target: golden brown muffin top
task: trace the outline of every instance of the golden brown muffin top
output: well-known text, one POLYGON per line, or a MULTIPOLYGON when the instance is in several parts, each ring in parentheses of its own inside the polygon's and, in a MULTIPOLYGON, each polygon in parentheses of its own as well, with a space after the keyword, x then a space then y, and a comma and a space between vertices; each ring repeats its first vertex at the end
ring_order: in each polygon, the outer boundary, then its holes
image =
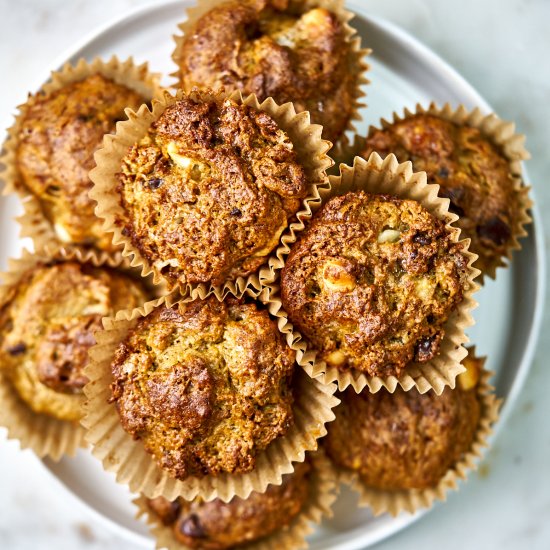
POLYGON ((329 365, 342 369, 353 368, 373 376, 399 376, 410 361, 425 362, 436 356, 444 333, 443 325, 462 298, 467 279, 466 275, 467 261, 462 252, 462 245, 453 243, 444 222, 433 216, 417 202, 384 195, 374 195, 363 192, 350 192, 344 195, 331 198, 314 216, 310 225, 293 246, 281 276, 281 289, 283 305, 296 329, 301 332, 329 365))
POLYGON ((218 284, 254 272, 278 244, 280 237, 308 192, 305 172, 297 162, 292 142, 268 114, 228 100, 202 101, 184 98, 171 105, 151 127, 147 136, 129 150, 122 163, 118 189, 125 215, 116 222, 123 227, 123 232, 149 261, 155 264, 171 282, 208 283, 218 284))
POLYGON ((77 401, 63 398, 73 395, 81 396, 83 386, 88 381, 82 371, 88 362, 88 350, 95 342, 93 333, 102 328, 101 319, 121 309, 135 307, 147 300, 147 293, 142 285, 128 276, 113 269, 68 261, 51 265, 40 264, 26 273, 17 285, 11 288, 0 311, 0 365, 9 371, 17 390, 35 412, 43 412, 56 416, 70 416, 76 412, 72 406, 77 401))
POLYGON ((242 90, 246 94, 255 93, 261 101, 271 96, 280 104, 292 101, 298 111, 309 111, 313 122, 324 125, 323 138, 336 141, 344 131, 352 113, 354 89, 357 85, 358 76, 350 68, 350 46, 346 39, 344 25, 335 14, 323 8, 305 8, 303 2, 283 0, 252 0, 250 1, 221 3, 198 20, 192 32, 185 35, 181 49, 176 53, 180 79, 184 86, 189 89, 193 86, 242 90))
MULTIPOLYGON (((358 394, 350 388, 341 395, 342 402, 335 410, 336 420, 328 425, 328 434, 324 441, 325 448, 331 459, 339 466, 356 471, 366 486, 386 490, 423 489, 436 486, 440 480, 471 448, 480 419, 480 402, 476 384, 464 390, 460 383, 454 391, 447 387, 439 397, 432 391, 421 395, 414 389, 406 392, 399 388, 393 394, 383 389, 374 394, 365 391, 358 394)), ((464 364, 470 369, 480 370, 482 361, 471 356, 464 364)))
POLYGON ((74 242, 82 244, 92 244, 106 250, 112 250, 111 235, 107 235, 101 230, 102 222, 94 214, 95 202, 87 196, 93 185, 87 174, 95 165, 93 154, 102 145, 104 133, 114 133, 116 121, 126 119, 124 109, 129 106, 135 110, 147 100, 130 89, 99 74, 95 74, 46 95, 39 93, 26 108, 18 136, 17 163, 23 184, 39 199, 44 213, 62 242, 74 242))
POLYGON ((228 298, 223 302, 210 298, 170 307, 162 306, 138 322, 118 348, 112 365, 114 380, 112 391, 124 429, 135 437, 143 440, 146 450, 153 454, 158 464, 178 479, 224 472, 237 473, 249 471, 254 468, 256 454, 286 432, 293 422, 291 380, 294 364, 294 352, 287 346, 274 321, 254 303, 228 298))
POLYGON ((478 129, 467 126, 461 126, 432 115, 418 114, 393 124, 384 130, 377 130, 369 137, 361 155, 367 158, 373 151, 383 156, 394 153, 400 162, 411 160, 415 170, 427 172, 429 182, 440 185, 440 196, 450 199, 450 211, 456 213, 460 218, 456 224, 464 233, 464 237, 472 239, 470 250, 480 256, 474 265, 484 272, 490 267, 498 265, 510 245, 513 229, 517 222, 519 203, 509 161, 498 147, 492 143, 478 129))
POLYGON ((247 499, 235 497, 227 504, 217 498, 209 503, 197 498, 191 502, 181 498, 172 503, 161 497, 148 501, 148 506, 159 518, 164 525, 172 527, 175 538, 180 542, 190 548, 204 550, 223 550, 240 546, 265 537, 286 526, 298 515, 309 495, 309 479, 310 464, 306 462, 296 464, 294 473, 285 475, 281 485, 269 485, 264 493, 252 492, 247 499))

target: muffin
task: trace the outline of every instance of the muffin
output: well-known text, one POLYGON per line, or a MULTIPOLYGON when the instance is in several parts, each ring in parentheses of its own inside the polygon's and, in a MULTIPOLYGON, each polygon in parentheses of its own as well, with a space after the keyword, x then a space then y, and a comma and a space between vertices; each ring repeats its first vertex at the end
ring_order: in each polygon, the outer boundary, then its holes
POLYGON ((467 371, 459 375, 456 389, 447 388, 439 397, 432 391, 421 395, 415 389, 406 392, 399 388, 392 394, 383 389, 374 394, 367 392, 357 393, 350 388, 342 394, 342 402, 335 410, 336 420, 329 425, 323 448, 338 467, 355 472, 366 487, 390 492, 415 489, 419 490, 436 487, 441 479, 470 451, 480 424, 482 405, 482 398, 478 389, 483 361, 471 355, 463 361, 467 371))
POLYGON ((166 527, 171 528, 175 548, 178 542, 183 548, 218 550, 241 547, 268 536, 277 531, 287 528, 300 513, 309 497, 311 465, 307 462, 296 464, 294 473, 285 475, 281 485, 269 485, 264 493, 252 492, 246 500, 235 496, 228 504, 218 499, 208 502, 198 498, 190 502, 181 498, 172 502, 161 497, 147 501, 149 511, 166 527))
POLYGON ((82 389, 87 380, 82 370, 88 362, 88 349, 95 343, 94 332, 102 328, 101 319, 125 307, 136 307, 146 301, 147 294, 141 283, 112 268, 95 266, 74 261, 39 263, 24 273, 18 283, 10 288, 5 295, 0 312, 0 368, 7 375, 20 397, 35 413, 48 415, 59 420, 76 421, 81 418, 81 408, 84 398, 82 389))
POLYGON ((126 107, 136 109, 151 98, 144 97, 132 89, 116 82, 100 73, 94 73, 79 80, 65 85, 48 93, 40 92, 30 97, 23 109, 15 136, 16 144, 15 158, 18 186, 29 192, 38 200, 43 214, 51 224, 59 241, 89 245, 112 251, 111 235, 106 235, 101 228, 103 222, 94 215, 95 202, 87 196, 92 184, 87 174, 95 165, 93 154, 102 143, 104 134, 114 132, 116 122, 126 118, 124 111, 126 107))
POLYGON ((197 87, 224 88, 228 90, 240 90, 245 94, 255 93, 261 102, 271 96, 279 104, 293 101, 297 111, 309 111, 312 122, 323 126, 323 137, 333 142, 339 139, 347 128, 357 106, 360 73, 358 48, 351 43, 349 35, 354 33, 346 24, 347 14, 340 9, 338 13, 331 11, 335 3, 320 2, 306 3, 293 0, 249 0, 220 2, 197 20, 183 25, 184 37, 177 37, 177 45, 173 58, 179 68, 177 75, 181 87, 187 90, 197 87))
POLYGON ((243 299, 228 298, 222 303, 212 296, 207 299, 156 308, 148 316, 140 318, 117 349, 112 362, 112 400, 116 405, 122 427, 136 439, 140 440, 161 468, 177 479, 251 471, 255 466, 257 453, 286 432, 293 423, 293 398, 291 384, 295 357, 266 311, 243 299))
POLYGON ((117 194, 120 205, 114 220, 126 240, 173 286, 179 283, 209 283, 216 285, 254 272, 264 263, 299 208, 308 191, 308 183, 304 169, 298 162, 293 144, 287 135, 268 114, 227 98, 198 93, 191 96, 182 95, 167 107, 139 142, 132 145, 123 158, 117 176, 117 194))
POLYGON ((371 129, 361 156, 366 158, 374 151, 384 157, 390 153, 395 154, 400 162, 412 161, 415 170, 427 172, 429 182, 440 185, 440 196, 450 199, 450 211, 458 215, 459 219, 456 224, 463 231, 463 236, 471 239, 470 250, 480 256, 474 266, 493 276, 496 266, 502 265, 513 243, 517 226, 525 208, 523 195, 518 191, 518 175, 512 171, 512 161, 500 146, 480 129, 464 124, 458 124, 435 114, 421 112, 384 125, 383 129, 371 129))
POLYGON ((349 369, 380 377, 399 376, 410 362, 424 363, 437 356, 444 333, 444 324, 463 298, 468 282, 468 261, 463 244, 453 242, 451 229, 415 201, 357 191, 330 198, 316 214, 293 246, 281 275, 281 301, 290 321, 318 353, 318 358, 341 371, 349 369))

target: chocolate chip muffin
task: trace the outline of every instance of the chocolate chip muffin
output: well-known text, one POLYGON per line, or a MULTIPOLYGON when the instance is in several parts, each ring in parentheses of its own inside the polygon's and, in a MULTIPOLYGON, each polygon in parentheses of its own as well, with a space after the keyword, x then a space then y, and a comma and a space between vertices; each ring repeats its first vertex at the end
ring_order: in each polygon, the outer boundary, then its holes
POLYGON ((39 92, 24 108, 24 113, 17 137, 16 163, 21 185, 37 198, 46 217, 61 241, 96 246, 105 250, 112 250, 111 235, 103 233, 102 222, 94 214, 95 202, 87 196, 92 184, 87 174, 95 165, 93 154, 102 144, 104 134, 114 133, 116 121, 126 118, 124 110, 127 106, 136 109, 147 100, 134 91, 99 74, 94 74, 48 94, 39 92))
POLYGON ((173 285, 180 283, 204 283, 221 284, 227 280, 250 274, 265 262, 307 194, 308 184, 304 170, 298 163, 292 142, 269 115, 228 99, 194 95, 194 98, 185 96, 168 107, 140 142, 132 146, 122 161, 118 184, 122 212, 116 222, 133 245, 173 285))
POLYGON ((440 185, 440 196, 450 199, 450 210, 460 217, 456 224, 471 241, 470 250, 480 256, 474 265, 484 273, 500 265, 511 244, 513 230, 517 225, 520 208, 516 179, 511 172, 510 161, 499 148, 478 129, 464 125, 459 125, 430 114, 416 114, 394 123, 381 130, 372 131, 361 154, 366 158, 374 151, 383 156, 394 153, 400 162, 412 161, 415 170, 427 172, 428 182, 440 185))
POLYGON ((221 550, 240 547, 263 538, 289 525, 300 512, 309 495, 309 473, 311 468, 308 462, 297 464, 294 473, 285 475, 281 485, 269 485, 264 493, 252 492, 246 500, 235 496, 228 504, 216 499, 208 503, 198 498, 191 502, 181 499, 171 502, 161 497, 147 501, 151 512, 156 515, 162 524, 171 528, 175 540, 189 548, 205 550, 221 550))
POLYGON ((147 293, 141 283, 114 269, 69 261, 59 263, 39 264, 25 273, 18 284, 10 289, 5 298, 0 313, 0 367, 7 372, 17 392, 34 412, 47 414, 61 420, 78 420, 81 415, 80 409, 84 398, 82 390, 87 380, 82 371, 88 362, 88 349, 95 344, 93 333, 102 328, 101 319, 121 309, 136 307, 146 301, 147 293))
POLYGON ((178 66, 181 86, 189 91, 194 86, 216 88, 223 87, 227 90, 240 90, 245 94, 255 93, 261 101, 271 96, 280 104, 292 101, 298 111, 310 111, 312 122, 323 125, 323 137, 335 142, 345 131, 353 112, 355 91, 358 86, 358 73, 353 67, 351 46, 346 33, 345 24, 336 14, 322 7, 314 7, 295 0, 249 0, 241 2, 233 1, 220 3, 205 14, 185 33, 173 56, 178 66))
POLYGON ((432 390, 422 395, 415 389, 406 392, 399 388, 393 394, 383 389, 374 394, 368 392, 356 393, 351 387, 342 394, 342 402, 335 410, 336 420, 328 425, 328 435, 323 441, 328 455, 338 466, 358 472, 361 480, 368 487, 392 491, 435 487, 448 470, 454 466, 471 447, 479 424, 481 407, 477 387, 480 377, 482 361, 471 356, 463 361, 468 371, 458 376, 458 384, 455 390, 448 388, 438 397, 432 390))
POLYGON ((360 191, 331 198, 313 217, 310 225, 293 246, 281 275, 282 302, 290 320, 329 365, 342 370, 352 368, 372 376, 399 376, 410 361, 422 363, 432 359, 437 353, 444 334, 443 324, 462 299, 467 279, 467 261, 461 244, 453 242, 446 224, 432 215, 417 202, 384 195, 374 195, 360 191))
POLYGON ((265 311, 252 302, 230 298, 221 303, 213 296, 208 299, 179 304, 172 307, 161 306, 140 320, 117 349, 112 365, 113 378, 112 399, 116 404, 123 428, 135 438, 143 441, 146 450, 153 455, 159 466, 176 478, 246 472, 255 468, 255 455, 288 430, 293 421, 291 380, 294 366, 294 353, 286 344, 275 323, 265 311))

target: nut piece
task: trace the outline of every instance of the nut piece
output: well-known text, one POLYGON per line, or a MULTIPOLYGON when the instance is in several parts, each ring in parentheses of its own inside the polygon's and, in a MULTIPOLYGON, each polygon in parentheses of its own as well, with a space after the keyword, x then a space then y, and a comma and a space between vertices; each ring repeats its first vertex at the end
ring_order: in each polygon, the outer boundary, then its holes
POLYGON ((348 292, 353 290, 356 285, 356 280, 353 274, 350 273, 351 263, 345 260, 333 260, 326 262, 323 268, 323 283, 328 290, 338 292, 348 292))
POLYGON ((324 358, 326 362, 332 366, 338 367, 343 365, 347 359, 346 355, 340 350, 336 350, 328 354, 325 358, 324 358))
POLYGON ((483 360, 475 358, 471 354, 464 359, 462 364, 468 370, 458 375, 458 384, 461 390, 468 391, 475 388, 479 381, 481 373, 483 360))
POLYGON ((399 230, 391 229, 384 229, 378 236, 377 242, 381 244, 386 243, 395 243, 399 241, 401 233, 399 230))

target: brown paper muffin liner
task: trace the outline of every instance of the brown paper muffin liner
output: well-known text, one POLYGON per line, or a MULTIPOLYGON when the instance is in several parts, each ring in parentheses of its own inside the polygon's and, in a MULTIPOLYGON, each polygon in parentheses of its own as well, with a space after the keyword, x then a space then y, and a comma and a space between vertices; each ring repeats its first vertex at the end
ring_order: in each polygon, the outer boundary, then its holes
MULTIPOLYGON (((308 480, 309 486, 309 495, 300 512, 288 525, 268 536, 253 542, 246 544, 247 550, 290 550, 307 548, 306 537, 313 532, 313 526, 320 524, 324 517, 332 517, 332 506, 337 497, 338 491, 338 485, 332 465, 321 449, 308 455, 313 466, 308 480)), ((149 508, 145 497, 141 496, 133 501, 138 509, 136 517, 144 519, 156 541, 156 549, 181 550, 192 550, 177 540, 170 525, 166 527, 149 508)))
MULTIPOLYGON (((0 425, 6 427, 9 439, 18 439, 22 448, 30 448, 40 457, 49 457, 56 461, 64 455, 74 456, 79 446, 85 446, 83 428, 76 422, 60 420, 48 415, 34 412, 17 393, 10 380, 8 374, 0 367, 0 421, 0 425)), ((56 250, 44 251, 33 254, 24 249, 21 259, 10 260, 8 271, 0 276, 2 280, 0 291, 0 307, 10 300, 10 289, 17 285, 25 273, 39 264, 70 260, 97 266, 105 266, 124 269, 126 263, 120 256, 78 247, 60 247, 56 250)))
POLYGON ((402 512, 414 513, 423 508, 430 508, 437 501, 445 501, 449 491, 458 489, 458 480, 466 480, 469 472, 477 469, 479 461, 483 455, 485 448, 489 447, 489 439, 494 425, 497 421, 502 400, 497 398, 489 381, 494 373, 484 370, 477 388, 481 409, 480 420, 470 450, 452 467, 448 470, 435 487, 426 489, 415 489, 395 491, 389 491, 368 487, 359 477, 357 473, 333 464, 338 480, 348 485, 360 495, 359 502, 359 507, 369 507, 375 516, 385 513, 396 516, 402 512))
MULTIPOLYGON (((373 52, 370 48, 361 48, 361 38, 349 22, 355 17, 354 13, 345 9, 345 0, 306 0, 302 2, 304 11, 316 7, 324 8, 335 14, 344 25, 346 40, 350 45, 349 66, 349 71, 358 75, 356 86, 353 92, 353 100, 352 113, 344 132, 331 151, 331 157, 337 160, 341 158, 342 152, 348 147, 349 139, 346 133, 356 131, 354 123, 362 120, 359 110, 366 105, 361 101, 366 95, 363 88, 370 83, 366 75, 370 68, 366 58, 373 52)), ((185 35, 192 31, 199 19, 206 13, 217 6, 229 0, 197 0, 197 4, 186 9, 186 19, 177 26, 181 33, 173 36, 175 43, 175 48, 172 54, 172 59, 177 66, 185 35)), ((185 88, 179 78, 179 70, 170 75, 177 79, 176 88, 185 88)))
POLYGON ((193 301, 191 297, 182 299, 175 290, 172 294, 146 304, 140 308, 118 312, 115 318, 104 318, 104 330, 96 333, 97 345, 90 349, 91 363, 84 370, 90 381, 83 389, 88 401, 84 404, 85 414, 81 424, 87 429, 86 440, 92 445, 92 453, 103 462, 104 469, 114 472, 119 483, 127 484, 132 493, 142 493, 149 498, 160 496, 173 500, 180 496, 190 501, 198 495, 207 501, 219 498, 227 503, 234 495, 245 499, 253 491, 263 492, 268 484, 281 484, 282 475, 293 471, 293 462, 304 461, 305 452, 317 449, 318 439, 326 434, 325 424, 335 419, 332 409, 340 402, 334 395, 337 387, 333 384, 324 384, 309 378, 297 365, 293 384, 295 388, 294 423, 284 436, 278 438, 256 456, 256 467, 250 472, 239 474, 222 474, 217 476, 191 477, 183 481, 171 477, 168 472, 159 467, 151 454, 147 453, 142 442, 134 439, 122 427, 115 404, 107 403, 111 393, 110 386, 112 382, 111 362, 116 349, 139 318, 147 315, 157 306, 193 301))
MULTIPOLYGON (((525 146, 525 135, 515 133, 515 124, 501 119, 494 113, 484 115, 479 108, 469 111, 461 104, 454 110, 448 102, 441 107, 433 102, 427 107, 417 104, 414 112, 404 108, 403 116, 394 112, 391 122, 381 118, 380 128, 370 126, 367 138, 379 129, 385 129, 394 124, 415 115, 421 114, 432 115, 461 126, 469 126, 477 129, 491 142, 499 148, 510 163, 510 171, 515 184, 515 189, 518 199, 518 214, 515 226, 511 228, 512 234, 505 256, 500 258, 484 272, 482 272, 479 281, 481 285, 485 275, 495 280, 497 267, 507 267, 511 261, 513 251, 521 249, 519 239, 527 235, 526 226, 533 221, 528 211, 533 204, 529 196, 530 186, 524 185, 522 175, 522 161, 530 159, 530 155, 525 146)), ((356 135, 352 144, 347 146, 344 158, 349 159, 359 154, 364 147, 366 139, 356 135)))
MULTIPOLYGON (((265 112, 270 115, 289 136, 295 147, 299 163, 305 168, 309 183, 309 196, 302 201, 302 208, 281 236, 280 244, 257 272, 217 286, 177 282, 173 288, 179 290, 183 296, 203 299, 212 291, 220 300, 229 293, 241 297, 247 288, 256 295, 260 293, 263 281, 274 281, 275 269, 282 264, 281 256, 287 252, 289 242, 295 242, 295 232, 303 229, 303 219, 311 216, 312 205, 320 203, 319 189, 329 184, 326 170, 333 162, 326 154, 331 143, 321 139, 321 126, 309 123, 309 113, 297 114, 291 102, 280 106, 270 98, 260 104, 254 94, 245 98, 237 91, 228 96, 223 92, 201 91, 195 90, 188 95, 195 100, 216 100, 227 97, 237 102, 265 112)), ((186 94, 181 90, 174 96, 165 90, 162 100, 154 100, 152 110, 143 105, 136 114, 128 109, 129 120, 118 124, 116 135, 105 135, 103 148, 97 151, 95 156, 97 167, 89 173, 95 185, 89 195, 99 203, 95 213, 104 220, 104 229, 114 233, 113 244, 123 246, 122 255, 127 256, 133 255, 132 266, 141 266, 143 275, 153 274, 155 283, 166 281, 158 267, 143 256, 116 224, 117 217, 122 211, 116 189, 117 184, 116 175, 120 170, 121 161, 130 146, 145 136, 151 124, 159 118, 167 107, 180 100, 186 94)))
POLYGON ((74 65, 67 63, 58 71, 52 72, 50 81, 46 82, 35 96, 29 95, 27 102, 19 106, 14 124, 8 129, 8 136, 4 144, 4 150, 0 158, 0 178, 4 183, 2 194, 17 193, 23 204, 24 213, 16 219, 21 226, 20 237, 30 237, 33 241, 35 249, 43 250, 51 246, 53 250, 58 244, 67 243, 66 237, 57 234, 52 224, 44 215, 40 201, 25 185, 18 171, 16 157, 20 128, 29 107, 35 104, 38 96, 52 93, 74 82, 82 80, 91 75, 99 73, 108 78, 135 91, 148 98, 158 97, 161 93, 159 74, 149 72, 147 63, 136 65, 131 57, 123 62, 114 56, 106 62, 96 57, 90 64, 83 57, 74 65))
MULTIPOLYGON (((371 376, 353 369, 341 371, 316 358, 316 351, 308 348, 308 344, 290 322, 280 300, 278 283, 268 285, 266 294, 269 298, 270 313, 277 317, 280 330, 286 335, 288 344, 297 352, 297 362, 314 378, 318 378, 324 383, 337 382, 340 391, 351 385, 359 394, 367 385, 371 392, 377 392, 383 387, 393 393, 398 386, 407 391, 414 387, 422 394, 433 388, 438 396, 446 386, 454 387, 456 376, 465 370, 461 363, 467 353, 463 346, 468 340, 464 330, 475 323, 470 311, 478 305, 472 296, 479 287, 474 281, 480 271, 471 266, 478 256, 468 250, 469 240, 460 241, 460 230, 452 225, 459 218, 448 210, 449 200, 437 197, 439 186, 427 183, 425 172, 414 173, 410 162, 399 164, 394 155, 390 155, 384 160, 374 152, 367 161, 359 157, 355 157, 353 166, 340 165, 340 176, 330 176, 331 189, 321 189, 322 205, 331 197, 359 190, 377 194, 386 194, 417 201, 433 215, 445 221, 453 242, 464 242, 464 254, 468 260, 468 277, 463 300, 444 325, 445 333, 438 356, 425 364, 411 364, 400 377, 392 376, 385 378, 371 376)), ((317 202, 314 212, 320 207, 317 202)))

